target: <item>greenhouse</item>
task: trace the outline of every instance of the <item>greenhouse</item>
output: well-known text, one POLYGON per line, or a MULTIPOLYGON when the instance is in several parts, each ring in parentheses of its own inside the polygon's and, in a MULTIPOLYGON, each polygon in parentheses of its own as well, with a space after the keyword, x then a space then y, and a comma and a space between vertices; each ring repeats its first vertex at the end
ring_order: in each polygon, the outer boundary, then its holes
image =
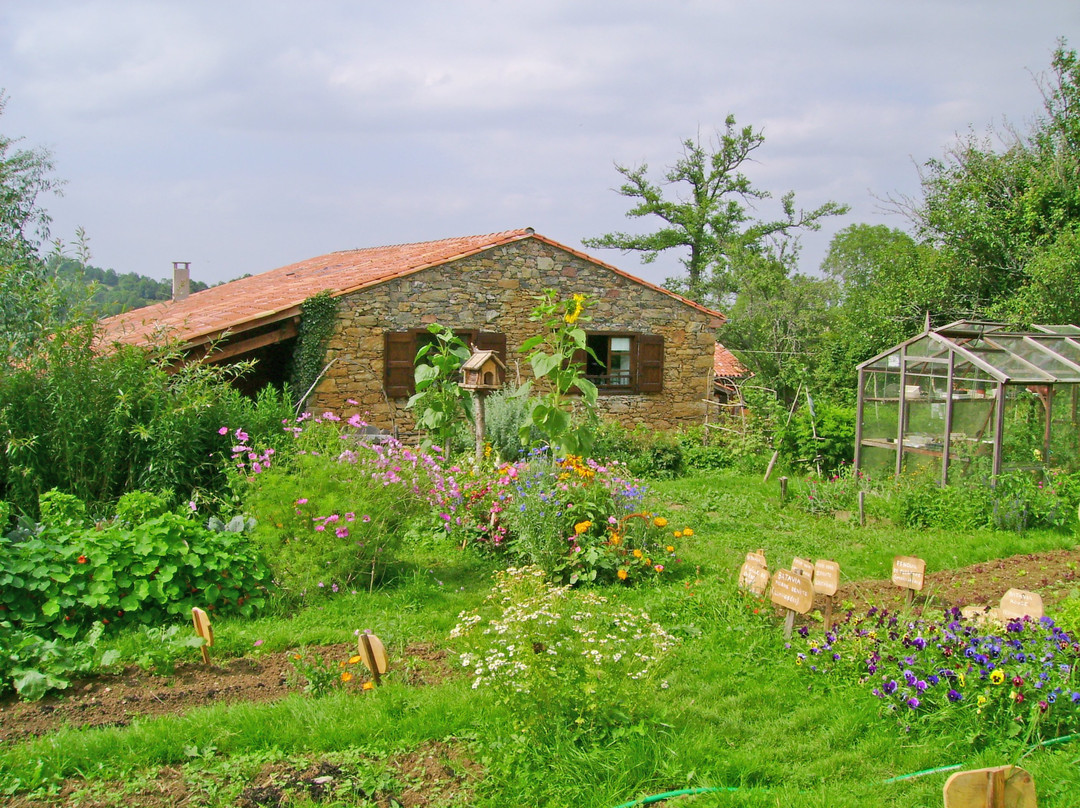
POLYGON ((859 365, 855 468, 871 475, 927 473, 944 485, 967 478, 993 479, 1005 472, 1057 468, 1076 470, 1080 465, 1080 430, 1077 423, 1080 398, 1080 326, 1033 326, 1032 331, 1020 331, 1001 323, 959 321, 937 329, 930 329, 859 365))

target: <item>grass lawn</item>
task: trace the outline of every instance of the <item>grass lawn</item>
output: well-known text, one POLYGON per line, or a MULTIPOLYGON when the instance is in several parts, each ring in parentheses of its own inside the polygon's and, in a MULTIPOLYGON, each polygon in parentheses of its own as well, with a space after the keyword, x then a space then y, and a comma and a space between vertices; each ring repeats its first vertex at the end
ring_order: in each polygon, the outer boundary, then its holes
MULTIPOLYGON (((659 584, 603 591, 610 598, 641 609, 681 639, 660 685, 639 696, 638 718, 587 744, 553 731, 543 743, 521 737, 505 707, 462 675, 425 687, 411 687, 392 673, 383 687, 364 694, 339 692, 317 698, 298 693, 278 702, 203 708, 181 716, 133 720, 129 726, 99 730, 66 729, 35 740, 0 747, 0 784, 19 805, 47 804, 62 788, 64 805, 160 805, 151 794, 183 794, 187 805, 279 804, 249 788, 262 773, 331 763, 329 787, 296 791, 290 805, 413 805, 613 807, 642 796, 681 789, 718 788, 679 803, 698 806, 940 806, 946 772, 886 783, 897 776, 958 764, 968 769, 1021 762, 1034 776, 1042 808, 1073 806, 1080 791, 1080 744, 1068 742, 1032 750, 1017 737, 975 747, 965 735, 943 724, 935 731, 904 732, 863 686, 812 676, 796 665, 772 609, 738 596, 732 582, 746 551, 764 548, 772 566, 794 557, 835 559, 846 581, 888 577, 894 554, 922 556, 929 571, 956 568, 1010 555, 1076 547, 1075 536, 1058 533, 911 531, 880 520, 864 527, 780 505, 776 483, 764 487, 758 479, 713 475, 652 484, 673 524, 693 527, 694 536, 682 542, 683 565, 659 584), (401 762, 419 749, 440 764, 426 767, 401 762)), ((218 656, 261 652, 309 645, 351 642, 354 630, 371 628, 385 641, 391 656, 412 641, 447 645, 459 611, 477 607, 489 590, 497 562, 451 546, 412 546, 385 585, 371 594, 342 594, 296 613, 215 623, 218 656)))

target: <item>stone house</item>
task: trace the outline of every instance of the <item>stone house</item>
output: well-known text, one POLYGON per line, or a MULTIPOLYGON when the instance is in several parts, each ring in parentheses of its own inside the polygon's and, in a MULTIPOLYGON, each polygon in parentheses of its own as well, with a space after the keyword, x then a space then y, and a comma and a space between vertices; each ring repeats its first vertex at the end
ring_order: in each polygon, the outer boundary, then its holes
POLYGON ((724 316, 525 228, 503 233, 332 253, 103 320, 104 339, 145 345, 168 338, 178 343, 190 358, 213 362, 258 359, 253 385, 286 381, 299 330, 302 303, 325 289, 337 300, 336 319, 326 344, 327 368, 310 395, 306 407, 314 411, 362 412, 373 425, 403 435, 411 434, 413 421, 405 405, 412 391, 413 359, 432 322, 450 327, 478 349, 494 350, 504 363, 511 383, 527 379, 531 370, 517 348, 540 327, 528 318, 544 289, 553 288, 564 298, 581 292, 597 299, 586 327, 589 343, 606 368, 590 361, 585 372, 600 386, 599 410, 629 426, 644 422, 659 430, 701 423, 713 385, 715 331, 724 316))

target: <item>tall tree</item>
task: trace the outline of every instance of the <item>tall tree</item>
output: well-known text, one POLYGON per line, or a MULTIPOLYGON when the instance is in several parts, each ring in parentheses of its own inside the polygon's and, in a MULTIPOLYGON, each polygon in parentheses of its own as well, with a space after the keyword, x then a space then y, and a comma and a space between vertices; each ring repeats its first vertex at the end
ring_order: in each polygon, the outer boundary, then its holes
MULTIPOLYGON (((58 191, 61 183, 52 176, 53 164, 48 150, 18 148, 19 140, 0 134, 0 357, 10 362, 20 362, 56 321, 58 313, 64 311, 70 303, 67 293, 49 275, 37 253, 49 235, 49 217, 39 200, 46 193, 58 191)), ((0 92, 0 115, 6 104, 6 98, 0 92)))
POLYGON ((799 385, 814 368, 819 345, 828 328, 836 302, 838 286, 833 279, 812 277, 794 272, 798 252, 789 248, 785 250, 761 250, 739 256, 732 263, 735 282, 739 290, 721 332, 721 339, 754 374, 758 383, 776 390, 781 399, 790 400, 799 385))
POLYGON ((628 218, 658 217, 663 223, 656 231, 642 236, 619 232, 583 239, 585 246, 639 252, 644 263, 652 263, 661 252, 674 249, 686 253, 680 260, 688 272, 685 278, 671 279, 665 284, 699 302, 715 305, 728 301, 736 291, 731 264, 736 255, 760 251, 771 243, 775 253, 791 243, 791 237, 801 230, 818 230, 823 217, 845 213, 848 207, 831 201, 811 211, 796 209, 793 191, 781 196, 781 216, 771 220, 754 218, 750 211, 754 203, 772 197, 770 193, 753 186, 742 167, 764 143, 764 135, 750 126, 737 127, 734 116, 727 116, 724 131, 718 131, 708 144, 689 138, 682 143, 682 156, 666 170, 662 184, 649 180, 647 163, 636 167, 614 165, 625 181, 616 192, 636 202, 626 214, 628 218), (667 197, 664 185, 675 186, 667 197))
POLYGON ((1024 132, 1013 129, 963 137, 940 159, 928 160, 921 173, 922 199, 894 199, 895 205, 913 221, 917 236, 938 248, 950 275, 953 307, 984 316, 1002 317, 1021 323, 1042 317, 1041 308, 1050 307, 1058 318, 1080 319, 1080 308, 1061 310, 1061 294, 1072 290, 1059 284, 1070 274, 1071 250, 1056 243, 1063 238, 1074 245, 1071 235, 1080 232, 1080 59, 1061 40, 1054 52, 1050 73, 1039 80, 1043 96, 1043 111, 1024 132))
MULTIPOLYGON (((42 244, 48 240, 50 218, 39 202, 40 197, 50 192, 57 192, 62 184, 52 176, 53 166, 51 155, 45 148, 31 149, 17 148, 20 140, 0 134, 0 260, 10 261, 34 256, 42 244)), ((0 116, 7 105, 7 99, 0 90, 0 116)))

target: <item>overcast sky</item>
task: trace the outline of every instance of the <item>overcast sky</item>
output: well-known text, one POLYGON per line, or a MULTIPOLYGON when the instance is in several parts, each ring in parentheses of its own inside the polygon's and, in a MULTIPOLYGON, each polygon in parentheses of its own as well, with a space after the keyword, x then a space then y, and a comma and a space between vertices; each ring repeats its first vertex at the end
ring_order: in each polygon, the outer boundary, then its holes
MULTIPOLYGON (((747 171, 755 185, 779 194, 794 189, 799 206, 810 208, 831 199, 851 205, 851 213, 804 240, 803 271, 815 270, 833 233, 854 221, 905 227, 903 219, 882 214, 876 196, 918 193, 916 164, 940 155, 959 134, 1008 121, 1023 125, 1042 104, 1033 76, 1046 70, 1059 36, 1080 47, 1080 2, 1073 0, 758 1, 624 0, 366 2, 362 0, 4 0, 0 6, 0 83, 9 100, 0 131, 53 151, 57 176, 68 181, 62 199, 47 199, 55 236, 70 240, 79 225, 89 233, 92 264, 164 278, 175 260, 192 261, 192 278, 212 283, 337 250, 529 227, 577 249, 583 237, 646 226, 627 219, 613 164, 648 164, 656 177, 678 156, 682 139, 712 134, 729 113, 763 131, 766 141, 747 171)), ((592 251, 596 256, 657 283, 679 270, 674 256, 649 267, 615 251, 592 251)))

